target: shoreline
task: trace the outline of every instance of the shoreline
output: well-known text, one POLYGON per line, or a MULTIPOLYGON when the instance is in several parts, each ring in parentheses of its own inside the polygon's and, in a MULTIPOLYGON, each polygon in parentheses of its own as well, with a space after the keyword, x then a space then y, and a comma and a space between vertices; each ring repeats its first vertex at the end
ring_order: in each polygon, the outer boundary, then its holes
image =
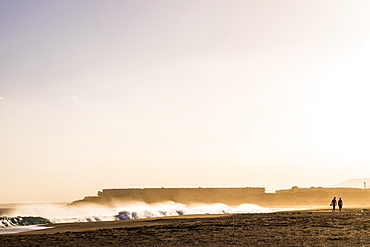
MULTIPOLYGON (((63 222, 47 224, 28 225, 18 226, 12 227, 0 228, 0 235, 9 234, 52 234, 58 232, 57 230, 51 230, 54 229, 59 229, 63 232, 70 231, 69 228, 85 230, 94 230, 99 229, 102 227, 109 228, 127 226, 141 226, 146 222, 150 224, 154 221, 159 220, 183 219, 190 218, 219 217, 226 216, 234 214, 257 214, 261 213, 265 214, 279 212, 310 210, 320 209, 323 208, 318 206, 314 208, 300 207, 288 208, 290 207, 281 207, 265 208, 272 211, 260 212, 241 212, 236 211, 233 213, 203 213, 195 214, 177 215, 173 215, 154 217, 149 217, 137 219, 117 220, 106 220, 96 221, 86 222, 88 221, 63 222), (40 231, 45 229, 51 229, 50 231, 40 231)), ((12 217, 27 217, 25 216, 9 216, 12 217)), ((30 217, 36 217, 35 215, 30 217)))
MULTIPOLYGON (((31 231, 16 233, 18 235, 28 235, 51 234, 78 231, 92 231, 102 229, 108 229, 121 228, 150 226, 167 225, 182 221, 186 222, 187 220, 200 219, 217 218, 230 217, 234 215, 256 215, 297 214, 307 213, 309 214, 319 213, 342 214, 357 211, 361 213, 362 207, 355 207, 347 208, 347 211, 339 212, 331 212, 331 209, 320 207, 321 208, 309 209, 296 209, 271 212, 249 213, 206 214, 195 214, 189 215, 169 216, 138 219, 105 221, 83 222, 78 222, 56 223, 39 226, 50 227, 47 229, 43 229, 31 231)), ((370 207, 364 209, 369 211, 370 215, 370 207)))
MULTIPOLYGON (((303 207, 301 208, 298 207, 290 209, 286 207, 274 207, 271 212, 261 212, 245 213, 241 212, 218 214, 213 214, 209 213, 205 214, 199 214, 179 215, 158 217, 144 218, 139 219, 117 220, 94 221, 90 222, 69 222, 33 225, 3 228, 3 230, 11 229, 15 232, 7 233, 0 233, 0 235, 5 235, 9 234, 14 235, 18 235, 51 234, 67 232, 76 230, 81 231, 87 231, 101 229, 108 229, 124 227, 139 227, 151 225, 158 225, 158 222, 163 221, 169 221, 167 222, 198 218, 210 218, 225 217, 233 215, 254 214, 265 214, 288 213, 313 212, 311 213, 327 212, 327 213, 332 211, 326 207, 317 206, 312 208, 303 207), (30 230, 20 230, 22 229, 30 228, 30 230)), ((364 208, 370 212, 370 206, 366 207, 356 205, 347 208, 346 210, 356 210, 364 208)))
POLYGON ((97 222, 51 224, 52 228, 37 231, 0 235, 1 246, 88 246, 138 246, 333 246, 337 245, 354 246, 370 245, 370 207, 355 207, 353 208, 344 208, 342 212, 331 212, 330 208, 264 213, 236 214, 208 215, 197 215, 175 216, 145 219, 97 222))

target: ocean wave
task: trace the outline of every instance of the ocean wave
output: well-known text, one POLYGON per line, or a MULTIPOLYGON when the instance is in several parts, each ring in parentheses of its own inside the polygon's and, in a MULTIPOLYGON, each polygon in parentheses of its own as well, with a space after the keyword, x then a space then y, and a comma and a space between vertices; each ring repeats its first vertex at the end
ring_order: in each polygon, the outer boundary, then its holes
POLYGON ((115 217, 116 220, 127 220, 136 219, 151 218, 169 216, 193 215, 200 214, 222 214, 245 213, 265 213, 272 212, 272 210, 255 205, 249 204, 243 204, 236 207, 231 207, 225 204, 220 203, 212 204, 198 204, 188 205, 176 203, 168 203, 166 204, 152 205, 132 210, 124 210, 119 212, 115 217))
POLYGON ((17 227, 21 226, 38 225, 49 224, 52 222, 51 221, 47 219, 42 217, 26 216, 19 216, 13 217, 1 216, 0 219, 0 228, 17 227))
POLYGON ((12 213, 13 217, 0 216, 0 228, 56 223, 79 222, 111 221, 116 220, 126 220, 152 218, 170 216, 213 214, 253 213, 267 213, 277 211, 272 209, 262 207, 252 204, 244 204, 237 206, 231 206, 220 203, 210 204, 194 203, 188 205, 171 201, 149 204, 142 202, 135 202, 112 205, 109 207, 95 205, 75 206, 64 206, 42 205, 18 208, 12 213), (30 215, 26 217, 13 215, 30 215))

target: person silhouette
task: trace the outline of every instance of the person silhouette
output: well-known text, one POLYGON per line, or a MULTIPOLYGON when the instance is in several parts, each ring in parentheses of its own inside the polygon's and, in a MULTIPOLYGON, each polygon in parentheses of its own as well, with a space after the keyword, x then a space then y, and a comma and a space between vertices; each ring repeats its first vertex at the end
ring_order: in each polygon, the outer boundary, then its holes
POLYGON ((337 204, 336 197, 334 197, 331 202, 330 206, 334 207, 332 208, 332 212, 335 212, 336 204, 337 204))
POLYGON ((342 210, 343 202, 341 198, 339 198, 338 203, 339 212, 343 211, 342 210))

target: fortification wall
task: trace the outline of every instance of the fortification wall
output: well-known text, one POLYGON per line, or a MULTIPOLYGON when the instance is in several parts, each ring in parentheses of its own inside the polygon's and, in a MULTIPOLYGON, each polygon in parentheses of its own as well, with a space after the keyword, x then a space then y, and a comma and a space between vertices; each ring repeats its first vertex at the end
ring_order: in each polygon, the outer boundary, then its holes
POLYGON ((141 201, 149 203, 164 201, 172 201, 186 203, 198 202, 205 203, 214 203, 218 202, 225 203, 243 203, 250 202, 254 197, 266 193, 264 188, 239 187, 237 188, 230 187, 232 188, 143 188, 121 189, 105 189, 101 192, 98 193, 98 197, 106 201, 120 200, 125 201, 141 201))

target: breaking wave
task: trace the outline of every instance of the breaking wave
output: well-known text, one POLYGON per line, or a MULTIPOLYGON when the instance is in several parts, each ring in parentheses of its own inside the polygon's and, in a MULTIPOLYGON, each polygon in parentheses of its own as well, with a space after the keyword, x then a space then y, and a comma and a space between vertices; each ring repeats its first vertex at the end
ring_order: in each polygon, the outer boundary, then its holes
POLYGON ((193 203, 188 205, 171 201, 168 202, 149 204, 141 202, 118 204, 110 207, 106 207, 97 205, 74 206, 50 205, 30 205, 17 208, 12 211, 10 216, 0 216, 0 228, 6 228, 22 226, 41 225, 52 223, 81 222, 107 221, 118 220, 144 219, 157 217, 172 216, 210 214, 256 213, 267 213, 277 211, 277 210, 266 208, 251 204, 244 204, 234 207, 222 203, 208 204, 193 203), (20 215, 28 215, 26 216, 18 216, 20 215))
POLYGON ((23 226, 36 225, 45 224, 49 224, 52 222, 51 221, 42 217, 34 217, 30 216, 22 217, 21 216, 13 217, 2 216, 1 218, 0 216, 0 228, 14 227, 23 226))
POLYGON ((273 211, 270 209, 261 207, 256 205, 248 204, 243 204, 236 207, 231 207, 225 204, 218 203, 216 204, 194 204, 188 205, 177 203, 171 202, 159 204, 149 205, 140 205, 139 207, 131 208, 124 210, 120 211, 115 217, 116 220, 122 220, 137 219, 158 217, 171 216, 191 215, 204 214, 222 214, 245 213, 267 213, 273 211))

